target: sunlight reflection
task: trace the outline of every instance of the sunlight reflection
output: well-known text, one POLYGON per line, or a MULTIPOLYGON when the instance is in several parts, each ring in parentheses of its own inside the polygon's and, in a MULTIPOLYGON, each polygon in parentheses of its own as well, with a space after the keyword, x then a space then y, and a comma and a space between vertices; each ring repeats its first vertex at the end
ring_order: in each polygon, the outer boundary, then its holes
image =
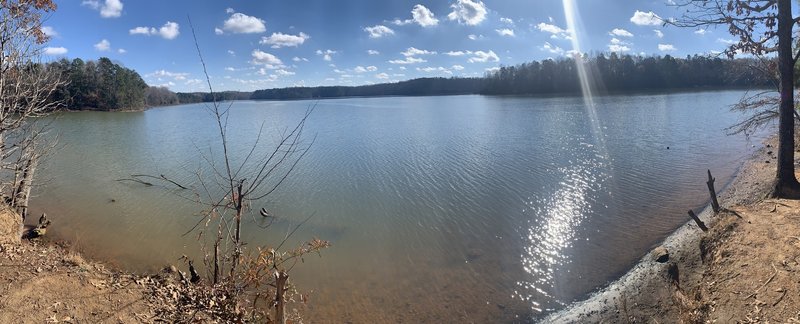
POLYGON ((594 212, 593 208, 598 196, 604 188, 602 184, 611 178, 612 170, 603 132, 597 114, 592 90, 593 74, 585 63, 580 40, 582 25, 576 3, 572 0, 563 0, 564 12, 573 48, 572 52, 579 78, 585 107, 587 123, 591 129, 594 145, 582 142, 566 153, 578 155, 577 161, 570 161, 567 166, 558 168, 562 178, 558 188, 551 196, 538 200, 532 200, 527 203, 533 215, 532 219, 541 219, 541 223, 530 225, 527 230, 527 241, 522 258, 523 269, 530 275, 530 280, 518 282, 519 291, 514 291, 514 297, 529 302, 532 310, 539 312, 550 309, 554 306, 564 304, 559 299, 559 281, 563 278, 570 279, 569 268, 564 266, 571 262, 569 250, 577 239, 576 230, 586 218, 594 212))

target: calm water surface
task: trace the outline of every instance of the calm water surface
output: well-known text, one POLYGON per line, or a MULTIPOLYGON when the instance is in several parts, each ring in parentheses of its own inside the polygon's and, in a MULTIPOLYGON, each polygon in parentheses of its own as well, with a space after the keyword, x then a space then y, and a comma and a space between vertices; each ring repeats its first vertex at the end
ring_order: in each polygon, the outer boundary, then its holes
MULTIPOLYGON (((315 322, 401 322, 469 320, 480 322, 525 321, 579 298, 623 273, 655 244, 687 220, 686 209, 699 207, 706 201, 705 171, 711 168, 721 185, 728 182, 757 139, 724 135, 724 128, 741 118, 727 109, 742 96, 741 91, 596 97, 598 127, 593 127, 581 98, 535 98, 464 96, 320 100, 307 126, 308 137, 316 135, 316 143, 278 193, 255 205, 272 210, 281 220, 267 231, 258 229, 256 217, 247 219, 245 236, 252 244, 277 244, 294 224, 314 215, 295 235, 293 242, 318 236, 334 243, 321 257, 310 257, 292 271, 299 288, 312 294, 306 317, 315 322)), ((167 264, 177 264, 180 255, 198 256, 195 235, 181 236, 197 219, 199 208, 166 189, 116 181, 138 173, 167 174, 183 183, 193 183, 195 172, 210 172, 202 157, 216 155, 207 148, 218 143, 213 121, 202 105, 187 105, 130 113, 66 113, 53 121, 65 147, 49 159, 40 175, 47 185, 38 188, 34 211, 52 214, 55 235, 73 241, 88 254, 134 271, 151 271, 167 264)), ((230 122, 234 156, 244 156, 264 122, 265 146, 300 118, 312 101, 273 102, 234 102, 230 122)))

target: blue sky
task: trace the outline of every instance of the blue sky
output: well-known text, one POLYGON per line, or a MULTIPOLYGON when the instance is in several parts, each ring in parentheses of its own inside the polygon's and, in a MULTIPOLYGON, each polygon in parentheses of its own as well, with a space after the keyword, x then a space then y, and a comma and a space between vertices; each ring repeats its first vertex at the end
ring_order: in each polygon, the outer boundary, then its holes
MULTIPOLYGON (((202 70, 193 42, 188 17, 192 20, 215 90, 251 90, 289 86, 354 85, 388 82, 431 76, 480 76, 495 67, 569 55, 573 48, 561 1, 479 0, 428 1, 424 0, 327 0, 261 1, 229 0, 225 1, 143 0, 57 0, 58 9, 43 22, 52 38, 46 46, 45 60, 68 58, 96 59, 105 56, 139 72, 148 84, 166 86, 175 91, 205 91, 202 70)), ((682 10, 669 5, 666 0, 636 1, 577 0, 582 28, 576 32, 583 52, 616 52, 634 54, 683 56, 721 51, 732 38, 725 29, 695 30, 661 26, 659 19, 679 16, 682 10)))

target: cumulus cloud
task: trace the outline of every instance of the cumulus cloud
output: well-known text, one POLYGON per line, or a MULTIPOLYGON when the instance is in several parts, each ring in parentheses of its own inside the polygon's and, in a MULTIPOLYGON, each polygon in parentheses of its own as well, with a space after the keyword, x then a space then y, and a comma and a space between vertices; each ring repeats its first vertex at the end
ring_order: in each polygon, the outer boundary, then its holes
POLYGON ((388 27, 381 25, 374 25, 376 26, 366 27, 362 29, 368 33, 370 38, 380 38, 386 36, 395 34, 394 33, 394 31, 388 27))
POLYGON ((416 4, 411 11, 412 15, 413 21, 423 27, 430 27, 438 25, 438 20, 430 10, 421 4, 416 4))
POLYGON ((261 33, 266 31, 265 21, 259 18, 253 16, 249 16, 241 13, 233 13, 223 24, 222 31, 234 33, 261 33))
POLYGON ((705 34, 710 32, 705 29, 698 29, 693 32, 696 34, 701 35, 705 35, 705 34))
POLYGON ((299 62, 304 61, 302 62, 306 62, 310 61, 306 58, 297 57, 293 57, 292 61, 293 60, 295 62, 299 62))
POLYGON ((657 30, 653 30, 655 34, 658 38, 663 38, 664 35, 662 31, 655 29, 657 30))
POLYGON ((121 48, 120 48, 116 51, 120 54, 124 54, 128 52, 125 49, 121 48))
POLYGON ((401 52, 402 55, 407 57, 419 55, 433 55, 438 53, 434 51, 432 51, 418 49, 414 47, 411 47, 406 50, 407 51, 401 52))
POLYGON ((150 36, 157 35, 169 40, 174 39, 180 34, 179 28, 179 24, 174 22, 168 21, 163 26, 158 29, 154 27, 136 27, 129 30, 129 34, 134 35, 143 35, 150 36))
POLYGON ((43 50, 45 55, 56 56, 60 56, 64 55, 69 51, 64 47, 47 47, 43 50))
POLYGON ((496 29, 495 31, 501 36, 505 36, 514 37, 515 35, 514 30, 506 28, 502 29, 496 29))
POLYGON ((719 39, 715 40, 720 43, 722 43, 728 45, 732 45, 737 43, 737 41, 730 39, 717 38, 719 39))
POLYGON ((609 44, 608 47, 611 52, 626 52, 630 51, 630 47, 620 44, 609 44))
POLYGON ((638 10, 636 10, 634 14, 630 19, 631 22, 637 25, 644 26, 655 26, 663 24, 663 19, 651 11, 647 12, 643 12, 638 10))
POLYGON ((473 57, 469 58, 468 61, 470 63, 497 62, 499 61, 499 57, 491 50, 487 52, 481 51, 476 51, 472 53, 473 57))
POLYGON ((367 50, 368 55, 379 55, 380 53, 379 51, 370 49, 371 50, 367 50))
POLYGON ((513 19, 508 18, 504 17, 501 17, 500 20, 503 23, 514 26, 514 22, 513 19))
POLYGON ((420 58, 410 57, 406 57, 405 59, 401 60, 392 60, 388 61, 388 63, 395 64, 409 64, 424 63, 428 61, 420 58))
POLYGON ((562 55, 566 52, 563 49, 557 46, 553 45, 548 42, 545 42, 540 48, 540 50, 548 52, 552 54, 561 55, 562 55))
POLYGON ((253 60, 252 59, 252 63, 258 65, 265 65, 269 67, 276 66, 280 66, 283 64, 281 60, 272 54, 256 49, 252 51, 251 55, 253 60))
POLYGON ((174 72, 167 71, 162 69, 163 70, 156 70, 155 72, 151 73, 145 75, 145 77, 152 78, 171 78, 178 81, 185 80, 189 74, 188 73, 174 72))
POLYGON ((268 37, 263 37, 259 43, 263 45, 271 45, 271 48, 292 47, 296 47, 303 44, 310 36, 302 32, 297 35, 284 34, 279 32, 280 33, 274 33, 268 37))
POLYGON ((439 66, 441 67, 432 67, 416 68, 417 71, 429 73, 438 72, 452 75, 454 73, 453 72, 446 68, 439 66))
POLYGON ((470 34, 469 36, 468 34, 468 39, 473 40, 477 40, 485 38, 483 37, 485 36, 481 35, 470 34))
POLYGON ((111 45, 109 41, 105 39, 102 39, 101 41, 94 45, 94 48, 99 51, 106 51, 110 50, 110 47, 111 45))
POLYGON ((459 71, 466 69, 463 66, 459 65, 453 65, 451 68, 454 70, 459 71))
POLYGON ((659 51, 676 51, 676 48, 671 44, 658 44, 658 47, 659 51))
POLYGON ((462 56, 468 54, 467 52, 461 51, 449 51, 449 52, 442 53, 449 56, 462 56))
POLYGON ((625 29, 615 28, 609 34, 613 36, 626 37, 633 37, 634 35, 625 29))
POLYGON ((102 18, 113 18, 120 17, 124 6, 120 0, 106 0, 101 4, 99 0, 85 0, 80 4, 99 11, 102 18))
POLYGON ((456 20, 460 23, 468 25, 475 25, 479 24, 485 19, 488 12, 485 5, 482 1, 464 0, 458 0, 450 7, 454 10, 448 14, 448 19, 452 20, 456 20))
POLYGON ((41 30, 46 36, 51 37, 55 37, 59 36, 59 35, 52 26, 43 26, 42 25, 41 30))
POLYGON ((535 26, 535 28, 543 32, 549 33, 551 34, 551 38, 556 39, 570 39, 571 37, 569 31, 561 28, 553 24, 547 23, 540 23, 535 26))
POLYGON ((327 61, 331 61, 332 59, 332 55, 336 54, 338 52, 333 50, 328 49, 324 51, 318 49, 315 54, 323 56, 323 60, 327 61))
POLYGON ((378 73, 380 74, 376 74, 375 77, 379 79, 388 79, 389 77, 390 76, 386 73, 378 73))

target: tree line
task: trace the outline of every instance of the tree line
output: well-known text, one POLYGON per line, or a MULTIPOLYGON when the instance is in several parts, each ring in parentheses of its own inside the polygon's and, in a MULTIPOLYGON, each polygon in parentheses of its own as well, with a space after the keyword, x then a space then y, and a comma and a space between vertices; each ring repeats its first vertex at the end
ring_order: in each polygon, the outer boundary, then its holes
MULTIPOLYGON (((503 95, 578 94, 581 90, 574 57, 558 58, 501 67, 476 78, 451 77, 421 78, 397 82, 358 86, 338 86, 294 87, 258 90, 251 92, 227 91, 214 93, 215 100, 281 100, 381 96, 418 96, 470 94, 503 95)), ((695 55, 682 58, 670 56, 637 56, 612 53, 595 55, 584 59, 595 90, 600 93, 609 92, 706 88, 759 87, 770 85, 774 77, 760 68, 772 62, 750 58, 728 59, 695 55)), ((54 93, 53 101, 63 101, 68 110, 139 110, 148 107, 213 101, 212 94, 203 92, 175 93, 164 87, 148 86, 138 73, 103 57, 96 61, 70 60, 64 59, 47 64, 48 68, 60 73, 67 82, 54 93)))

